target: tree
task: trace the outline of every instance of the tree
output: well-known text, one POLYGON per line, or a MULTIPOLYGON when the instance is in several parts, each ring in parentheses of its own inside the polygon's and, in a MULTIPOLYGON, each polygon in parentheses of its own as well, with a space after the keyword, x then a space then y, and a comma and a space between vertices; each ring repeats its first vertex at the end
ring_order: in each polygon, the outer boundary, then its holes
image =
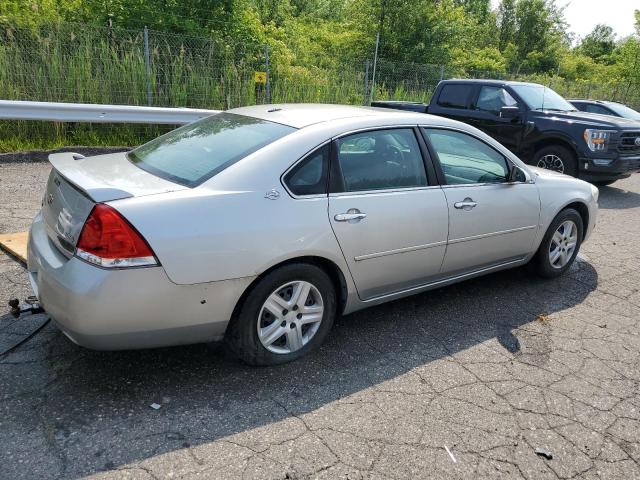
POLYGON ((516 5, 515 0, 502 0, 499 6, 498 11, 499 49, 503 53, 508 45, 514 41, 516 29, 516 5))
POLYGON ((480 22, 486 21, 491 11, 490 4, 490 0, 457 0, 456 2, 458 5, 463 7, 465 11, 474 17, 480 22))
POLYGON ((544 72, 557 68, 559 60, 559 51, 564 39, 564 30, 566 26, 563 17, 562 10, 556 7, 554 0, 517 0, 515 12, 517 29, 514 35, 514 42, 516 46, 519 62, 516 68, 531 72, 544 72))
POLYGON ((597 61, 603 61, 613 53, 616 46, 616 41, 613 29, 609 26, 602 24, 598 24, 591 33, 586 36, 579 45, 579 51, 583 54, 597 61))

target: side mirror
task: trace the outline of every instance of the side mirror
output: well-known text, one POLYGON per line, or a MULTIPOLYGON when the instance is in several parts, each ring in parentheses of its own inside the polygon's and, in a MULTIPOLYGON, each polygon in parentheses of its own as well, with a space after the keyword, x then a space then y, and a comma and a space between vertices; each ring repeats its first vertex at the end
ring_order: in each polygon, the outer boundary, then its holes
POLYGON ((527 178, 525 172, 516 165, 512 165, 507 179, 508 183, 522 183, 526 182, 527 178))
POLYGON ((520 109, 516 106, 505 106, 501 108, 500 113, 500 117, 502 118, 509 119, 513 119, 518 117, 520 113, 520 109))

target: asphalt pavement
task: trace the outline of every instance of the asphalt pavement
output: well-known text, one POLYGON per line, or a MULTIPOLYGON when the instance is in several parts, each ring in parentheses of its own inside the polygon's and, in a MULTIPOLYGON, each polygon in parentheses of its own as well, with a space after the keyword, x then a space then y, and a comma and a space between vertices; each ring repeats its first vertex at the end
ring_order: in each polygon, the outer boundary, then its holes
MULTIPOLYGON (((270 368, 250 368, 221 350, 202 345, 142 351, 95 352, 74 345, 50 323, 16 351, 0 358, 0 479, 76 478, 87 477, 98 479, 135 478, 400 479, 415 478, 640 479, 640 174, 600 190, 600 216, 594 233, 566 277, 545 281, 521 269, 498 273, 362 311, 339 319, 322 349, 296 363, 270 368)), ((39 206, 49 167, 47 163, 0 163, 0 234, 26 229, 39 206)), ((9 298, 31 295, 24 268, 0 252, 0 352, 46 322, 45 314, 13 320, 4 306, 9 298)))

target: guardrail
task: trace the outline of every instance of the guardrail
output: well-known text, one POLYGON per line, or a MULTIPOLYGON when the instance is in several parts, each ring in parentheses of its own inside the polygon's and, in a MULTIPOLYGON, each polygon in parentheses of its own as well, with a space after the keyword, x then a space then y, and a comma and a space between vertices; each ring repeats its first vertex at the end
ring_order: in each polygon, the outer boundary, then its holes
POLYGON ((221 112, 218 110, 197 109, 185 108, 172 108, 137 106, 68 103, 25 101, 0 100, 0 120, 31 120, 73 122, 108 123, 173 124, 171 125, 185 124, 221 112))

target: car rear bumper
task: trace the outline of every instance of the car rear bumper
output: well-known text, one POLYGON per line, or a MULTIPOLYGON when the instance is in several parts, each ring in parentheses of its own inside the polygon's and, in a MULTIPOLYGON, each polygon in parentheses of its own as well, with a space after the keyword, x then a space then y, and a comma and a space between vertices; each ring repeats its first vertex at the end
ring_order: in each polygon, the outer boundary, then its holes
POLYGON ((625 178, 636 172, 640 172, 640 156, 622 157, 614 160, 608 165, 597 165, 598 159, 586 158, 579 159, 581 172, 579 177, 586 180, 591 180, 595 181, 602 180, 611 180, 625 178))
POLYGON ((162 267, 133 268, 116 270, 98 268, 74 257, 68 259, 49 241, 40 213, 31 226, 28 245, 28 271, 33 290, 45 310, 64 333, 75 343, 92 349, 109 350, 145 348, 221 340, 235 305, 254 277, 191 285, 178 285, 170 281, 162 267))

